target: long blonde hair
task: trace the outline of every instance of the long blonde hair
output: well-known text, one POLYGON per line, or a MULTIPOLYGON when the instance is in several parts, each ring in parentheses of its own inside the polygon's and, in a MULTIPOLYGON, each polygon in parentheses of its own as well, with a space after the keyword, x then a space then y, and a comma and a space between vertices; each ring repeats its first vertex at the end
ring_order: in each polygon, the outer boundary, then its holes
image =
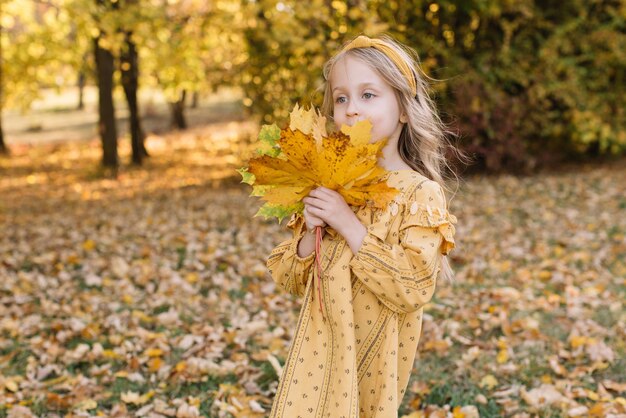
MULTIPOLYGON (((336 63, 347 55, 352 56, 367 64, 373 69, 394 89, 401 111, 408 117, 402 129, 398 143, 398 152, 403 161, 419 173, 439 184, 447 191, 444 173, 446 169, 454 174, 446 158, 446 150, 450 150, 462 159, 465 157, 463 153, 448 142, 448 136, 455 136, 440 119, 434 102, 429 95, 430 87, 428 81, 436 81, 424 73, 419 66, 419 56, 414 50, 397 42, 387 34, 378 37, 389 45, 410 66, 417 85, 417 93, 413 95, 411 87, 406 77, 386 54, 375 48, 356 48, 345 51, 341 50, 326 62, 323 69, 324 83, 321 88, 324 92, 321 111, 331 121, 333 117, 332 87, 329 78, 336 63)), ((440 276, 449 281, 453 281, 454 273, 446 256, 443 256, 440 276)))

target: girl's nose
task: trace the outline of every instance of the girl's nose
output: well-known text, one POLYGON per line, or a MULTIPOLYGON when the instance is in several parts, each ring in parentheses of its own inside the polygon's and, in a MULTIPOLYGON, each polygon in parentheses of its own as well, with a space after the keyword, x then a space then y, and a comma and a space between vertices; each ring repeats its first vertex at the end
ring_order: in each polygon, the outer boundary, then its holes
POLYGON ((348 117, 354 117, 359 115, 359 112, 357 107, 354 102, 355 101, 350 101, 346 110, 346 113, 348 117))

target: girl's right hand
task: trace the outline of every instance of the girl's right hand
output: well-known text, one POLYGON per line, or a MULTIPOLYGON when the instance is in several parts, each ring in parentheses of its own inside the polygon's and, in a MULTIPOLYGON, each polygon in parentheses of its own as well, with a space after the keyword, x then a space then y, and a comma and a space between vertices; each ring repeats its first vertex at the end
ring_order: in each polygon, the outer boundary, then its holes
POLYGON ((307 228, 308 231, 313 232, 315 227, 320 226, 323 228, 327 225, 325 221, 324 221, 320 218, 314 215, 309 213, 307 209, 310 205, 306 204, 304 206, 304 213, 303 211, 305 221, 307 228))

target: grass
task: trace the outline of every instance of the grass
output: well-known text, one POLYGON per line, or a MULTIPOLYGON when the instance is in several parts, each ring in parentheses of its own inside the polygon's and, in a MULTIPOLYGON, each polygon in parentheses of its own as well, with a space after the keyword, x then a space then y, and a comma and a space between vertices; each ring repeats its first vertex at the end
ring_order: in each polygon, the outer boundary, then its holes
POLYGON ((25 374, 28 363, 28 358, 36 354, 28 348, 25 344, 15 342, 12 345, 2 350, 2 355, 12 355, 8 363, 0 368, 0 372, 5 376, 19 376, 25 374))
MULTIPOLYGON (((3 376, 25 376, 29 357, 42 367, 42 342, 59 348, 59 355, 50 361, 73 379, 80 375, 94 378, 90 391, 105 416, 115 407, 127 407, 130 415, 142 407, 121 401, 123 392, 149 393, 171 406, 196 397, 201 416, 215 416, 217 401, 231 407, 254 399, 267 408, 279 377, 264 353, 272 353, 283 365, 288 351, 281 343, 292 339, 301 301, 273 288, 264 266, 267 253, 288 234, 280 225, 252 217, 259 205, 232 176, 242 161, 230 157, 244 155, 249 132, 242 125, 240 137, 219 134, 226 126, 150 138, 147 144, 153 155, 142 168, 122 166, 116 180, 97 173, 99 155, 97 143, 74 143, 20 149, 9 159, 0 160, 0 194, 13 197, 0 203, 0 222, 7 225, 0 237, 0 273, 6 276, 2 283, 1 356, 6 356, 0 367, 3 376), (221 372, 157 374, 141 363, 131 368, 146 379, 136 383, 114 374, 131 369, 129 362, 149 348, 166 344, 162 361, 171 367, 188 360, 178 344, 186 334, 205 342, 194 357, 212 360, 221 372), (107 350, 119 350, 123 357, 102 356, 90 362, 63 357, 81 343, 93 347, 98 342, 107 350), (265 320, 268 326, 243 340, 235 339, 248 321, 265 320), (71 331, 67 325, 72 317, 96 326, 92 336, 71 331), (111 258, 120 256, 128 265, 128 277, 119 277, 111 271, 111 258), (158 315, 175 308, 181 321, 171 325, 159 322, 158 315), (93 365, 111 367, 99 376, 89 376, 93 365), (98 286, 85 285, 89 273, 102 279, 98 286), (22 330, 22 319, 41 325, 22 330), (58 331, 69 332, 67 340, 56 341, 58 331), (95 242, 93 250, 83 248, 86 238, 95 242), (249 393, 250 378, 261 393, 249 393)), ((551 407, 537 412, 518 395, 510 395, 516 411, 498 402, 494 393, 519 384, 529 390, 548 380, 596 391, 603 380, 626 382, 623 303, 626 267, 623 248, 624 218, 619 216, 626 204, 620 189, 626 165, 534 178, 469 178, 450 209, 459 218, 457 247, 451 258, 458 276, 455 284, 439 283, 434 299, 426 310, 418 357, 399 416, 427 407, 439 412, 459 406, 475 405, 483 418, 528 412, 542 416, 564 416, 559 408, 551 407), (597 369, 584 349, 577 358, 568 336, 577 328, 591 339, 605 342, 616 358, 604 369, 597 369), (548 360, 556 355, 567 375, 556 374, 548 360), (588 207, 580 205, 582 191, 595 194, 588 207), (492 389, 480 382, 490 374, 498 381, 492 389), (428 344, 444 340, 451 344, 427 349, 428 344), (478 351, 475 359, 465 361, 471 348, 478 351), (507 252, 509 244, 520 246, 515 253, 507 252), (497 361, 502 348, 510 357, 497 361), (478 394, 486 397, 486 403, 477 402, 478 394), (601 266, 595 261, 598 254, 604 258, 601 266), (612 217, 597 216, 607 211, 612 217)), ((23 387, 19 394, 36 416, 72 414, 72 410, 55 410, 34 389, 23 387)), ((120 149, 125 162, 130 152, 125 141, 120 149)), ((62 386, 50 386, 49 391, 66 394, 62 386)), ((593 405, 590 399, 575 399, 583 405, 593 405)), ((0 418, 9 415, 0 407, 0 418)))
POLYGON ((448 382, 442 383, 433 387, 428 395, 424 399, 424 404, 443 405, 450 405, 452 408, 456 406, 476 405, 481 417, 498 417, 502 415, 501 407, 492 399, 488 400, 487 404, 481 404, 476 402, 476 396, 480 394, 484 394, 484 390, 479 387, 475 384, 467 380, 460 379, 453 382, 448 382))

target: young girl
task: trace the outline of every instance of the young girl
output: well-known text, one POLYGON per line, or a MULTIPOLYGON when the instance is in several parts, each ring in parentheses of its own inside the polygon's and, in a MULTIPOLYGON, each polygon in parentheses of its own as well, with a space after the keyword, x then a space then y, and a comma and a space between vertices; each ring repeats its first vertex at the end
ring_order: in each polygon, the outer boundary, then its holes
POLYGON ((280 243, 270 254, 267 265, 275 282, 283 289, 304 298, 294 338, 282 373, 270 417, 303 417, 396 417, 408 383, 421 331, 423 307, 432 297, 438 277, 452 278, 446 256, 454 247, 455 217, 449 214, 442 186, 441 168, 445 163, 443 152, 445 132, 427 92, 428 86, 409 50, 387 37, 376 39, 360 36, 349 42, 324 67, 325 86, 323 110, 338 128, 365 119, 372 121, 372 143, 388 137, 379 164, 387 170, 386 183, 399 190, 397 197, 383 210, 349 206, 338 192, 322 187, 315 189, 303 200, 305 207, 303 215, 295 214, 286 225, 295 232, 293 238, 280 243), (317 281, 313 280, 315 226, 323 226, 321 302, 318 298, 317 281))

